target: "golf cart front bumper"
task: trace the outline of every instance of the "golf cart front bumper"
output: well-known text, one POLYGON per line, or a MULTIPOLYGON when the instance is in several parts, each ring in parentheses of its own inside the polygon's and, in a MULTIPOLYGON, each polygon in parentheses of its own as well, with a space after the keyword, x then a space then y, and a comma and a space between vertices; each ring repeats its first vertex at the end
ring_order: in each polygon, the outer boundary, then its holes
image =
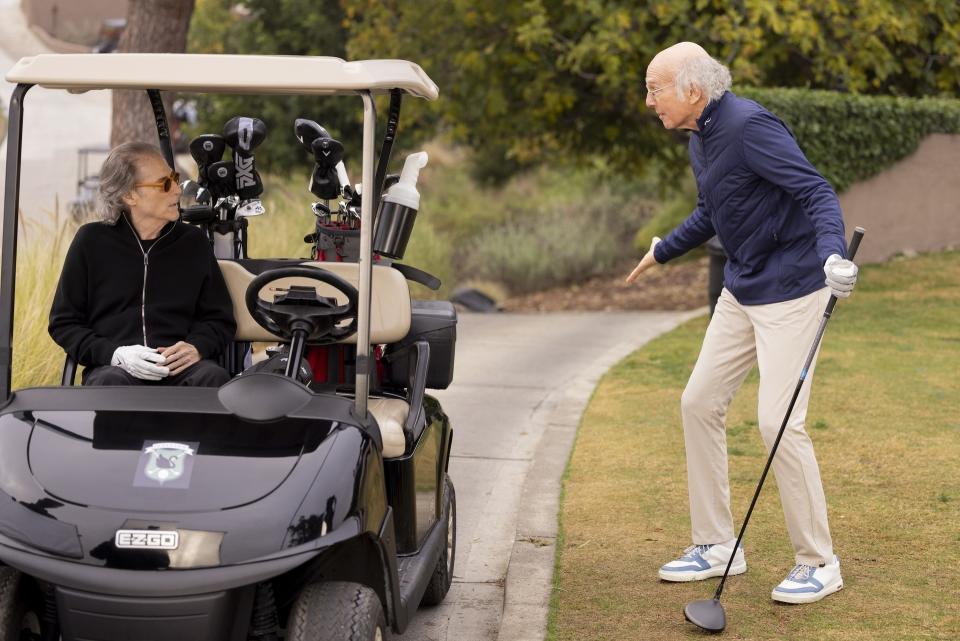
MULTIPOLYGON (((53 586, 63 641, 78 639, 158 641, 173 639, 180 641, 222 641, 246 638, 256 583, 282 575, 309 562, 323 550, 313 546, 309 551, 232 566, 185 570, 143 571, 95 567, 27 551, 22 544, 0 535, 0 552, 6 564, 53 586)), ((354 528, 347 527, 343 535, 354 534, 354 528)))

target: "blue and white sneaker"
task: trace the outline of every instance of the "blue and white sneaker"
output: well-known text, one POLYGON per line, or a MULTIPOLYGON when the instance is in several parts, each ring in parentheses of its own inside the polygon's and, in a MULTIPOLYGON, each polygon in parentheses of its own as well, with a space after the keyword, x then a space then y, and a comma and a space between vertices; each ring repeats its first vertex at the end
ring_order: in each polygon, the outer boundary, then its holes
MULTIPOLYGON (((730 558, 733 545, 714 544, 712 545, 696 545, 686 548, 682 556, 662 566, 659 571, 659 576, 663 581, 682 582, 701 580, 722 575, 730 558)), ((730 570, 729 575, 736 575, 744 573, 747 568, 742 545, 737 550, 730 570)))
POLYGON ((786 603, 799 604, 816 602, 828 595, 843 589, 839 558, 834 555, 832 563, 817 567, 802 564, 798 564, 778 586, 773 589, 772 594, 773 600, 786 603))

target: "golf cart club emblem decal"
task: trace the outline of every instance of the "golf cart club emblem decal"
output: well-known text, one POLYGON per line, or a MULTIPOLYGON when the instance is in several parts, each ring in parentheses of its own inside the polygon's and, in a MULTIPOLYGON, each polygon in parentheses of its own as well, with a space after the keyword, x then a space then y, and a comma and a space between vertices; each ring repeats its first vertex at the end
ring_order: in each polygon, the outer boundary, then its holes
POLYGON ((144 487, 188 488, 192 472, 193 460, 197 450, 198 443, 188 443, 153 441, 146 441, 143 446, 135 480, 133 486, 144 487))
POLYGON ((119 548, 174 550, 178 548, 179 542, 179 533, 175 531, 145 530, 118 530, 115 535, 115 546, 119 548))

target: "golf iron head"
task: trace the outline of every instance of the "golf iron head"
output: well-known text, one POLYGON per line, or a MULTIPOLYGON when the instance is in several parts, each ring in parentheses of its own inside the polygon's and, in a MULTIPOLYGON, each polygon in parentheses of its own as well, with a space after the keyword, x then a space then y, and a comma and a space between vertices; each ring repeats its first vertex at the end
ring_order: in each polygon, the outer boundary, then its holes
POLYGON ((717 598, 705 600, 699 600, 688 603, 685 607, 684 611, 685 619, 704 630, 713 633, 717 633, 721 632, 725 629, 726 619, 724 608, 717 598))

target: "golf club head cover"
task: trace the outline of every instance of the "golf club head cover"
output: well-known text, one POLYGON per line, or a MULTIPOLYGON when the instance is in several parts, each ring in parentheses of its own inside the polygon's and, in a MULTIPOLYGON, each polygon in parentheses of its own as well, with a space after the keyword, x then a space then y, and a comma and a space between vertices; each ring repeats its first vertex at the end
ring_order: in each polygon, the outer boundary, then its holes
POLYGON ((296 137, 303 147, 308 153, 313 153, 312 146, 313 142, 318 138, 330 138, 329 133, 321 126, 313 120, 298 118, 295 122, 294 132, 296 137))
POLYGON ((230 161, 220 161, 210 165, 207 171, 207 187, 210 191, 213 197, 214 202, 218 199, 235 194, 235 172, 234 163, 230 161))
POLYGON ((316 161, 310 183, 310 191, 319 198, 326 200, 338 198, 341 194, 342 186, 337 167, 343 156, 343 144, 331 138, 316 138, 312 144, 312 152, 316 161))
POLYGON ((235 175, 235 192, 241 200, 255 199, 263 193, 262 181, 255 168, 254 149, 262 143, 266 136, 266 126, 262 121, 256 118, 244 117, 234 117, 224 125, 224 139, 233 151, 235 175))
POLYGON ((222 136, 215 134, 202 134, 194 139, 189 146, 189 150, 198 167, 198 183, 202 186, 207 187, 207 171, 210 165, 221 160, 225 149, 226 143, 222 136))

